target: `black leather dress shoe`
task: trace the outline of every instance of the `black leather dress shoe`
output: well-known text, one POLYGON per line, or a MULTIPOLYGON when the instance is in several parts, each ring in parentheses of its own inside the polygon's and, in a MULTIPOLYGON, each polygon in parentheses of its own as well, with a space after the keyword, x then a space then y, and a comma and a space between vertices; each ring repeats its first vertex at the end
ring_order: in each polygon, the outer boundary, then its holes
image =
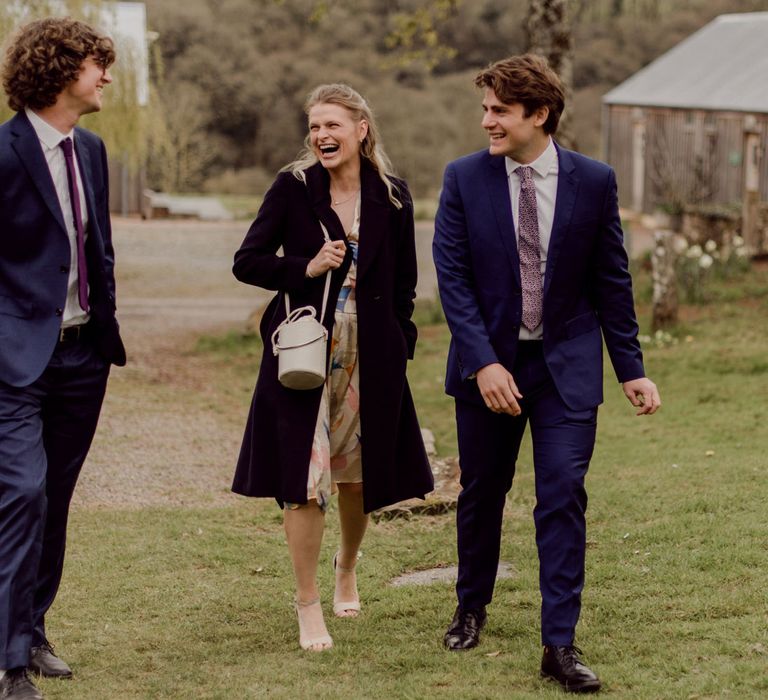
POLYGON ((48 642, 44 642, 41 646, 32 647, 30 651, 30 660, 28 665, 29 669, 33 674, 47 678, 70 679, 72 676, 72 670, 66 663, 54 654, 53 647, 48 642))
POLYGON ((43 700, 43 697, 39 690, 28 677, 26 668, 21 667, 13 669, 7 670, 0 680, 0 699, 5 700, 43 700))
POLYGON ((594 672, 581 662, 579 655, 583 652, 574 646, 545 646, 541 666, 541 677, 557 680, 567 692, 597 692, 601 686, 600 680, 594 672))
POLYGON ((487 619, 485 608, 467 610, 457 607, 452 622, 444 636, 444 644, 449 650, 456 651, 470 649, 478 645, 480 633, 487 619))

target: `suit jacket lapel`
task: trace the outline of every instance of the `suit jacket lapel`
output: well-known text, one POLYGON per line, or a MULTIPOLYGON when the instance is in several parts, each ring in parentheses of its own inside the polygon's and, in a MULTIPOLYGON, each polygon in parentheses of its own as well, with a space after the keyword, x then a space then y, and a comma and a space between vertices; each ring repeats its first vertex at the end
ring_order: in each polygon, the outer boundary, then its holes
POLYGON ((88 214, 89 222, 95 221, 94 213, 95 209, 93 187, 93 173, 90 155, 81 138, 75 138, 74 142, 75 150, 80 172, 88 214))
POLYGON ((489 165, 486 171, 486 178, 492 207, 497 225, 497 231, 507 252, 517 285, 521 286, 520 273, 520 266, 515 229, 512 213, 509 185, 504 157, 495 157, 488 155, 489 165))
POLYGON ((558 155, 558 176, 557 191, 552 229, 548 248, 543 293, 545 299, 554 273, 563 240, 567 233, 577 196, 579 184, 575 171, 575 167, 569 151, 563 149, 555 142, 558 155))
POLYGON ((91 155, 82 137, 74 139, 75 151, 78 162, 88 215, 86 250, 93 249, 97 256, 97 260, 102 260, 104 255, 103 250, 103 241, 96 214, 94 190, 93 191, 94 176, 91 155))
POLYGON ((46 160, 38 137, 24 112, 18 112, 11 122, 11 130, 17 137, 12 143, 12 145, 55 220, 66 235, 66 229, 60 204, 46 160))

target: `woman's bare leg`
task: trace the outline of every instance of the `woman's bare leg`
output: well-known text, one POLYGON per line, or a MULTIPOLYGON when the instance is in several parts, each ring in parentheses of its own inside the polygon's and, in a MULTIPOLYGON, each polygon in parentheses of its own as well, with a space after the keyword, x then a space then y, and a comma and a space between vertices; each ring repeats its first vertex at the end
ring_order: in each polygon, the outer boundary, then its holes
POLYGON ((341 542, 336 561, 336 587, 334 597, 334 610, 338 617, 356 617, 359 611, 359 599, 356 583, 355 567, 361 545, 370 517, 363 511, 363 483, 338 483, 341 542), (337 602, 357 603, 349 608, 338 607, 337 602))
POLYGON ((302 647, 317 651, 330 648, 332 644, 324 620, 319 600, 319 591, 317 585, 317 569, 324 528, 324 514, 315 501, 311 499, 307 504, 294 509, 286 508, 284 514, 284 526, 296 582, 296 594, 297 610, 299 618, 302 647))

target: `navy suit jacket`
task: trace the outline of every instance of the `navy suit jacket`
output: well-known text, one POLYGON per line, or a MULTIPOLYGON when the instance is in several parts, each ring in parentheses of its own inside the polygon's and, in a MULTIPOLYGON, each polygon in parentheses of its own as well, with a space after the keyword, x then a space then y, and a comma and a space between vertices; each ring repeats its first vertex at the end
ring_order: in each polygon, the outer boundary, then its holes
MULTIPOLYGON (((644 376, 631 284, 619 215, 615 174, 609 166, 556 145, 559 161, 557 195, 543 290, 543 348, 545 360, 563 401, 574 411, 596 407, 603 400, 602 337, 620 383, 644 376)), ((520 269, 505 160, 484 150, 448 164, 436 219, 433 249, 442 304, 452 335, 447 367, 446 392, 457 398, 483 404, 475 379, 470 378, 482 367, 498 361, 511 372, 516 354, 522 311, 520 269)))
MULTIPOLYGON (((70 260, 70 246, 60 205, 39 139, 25 114, 21 111, 0 127, 0 381, 15 387, 28 386, 40 376, 50 360, 57 342, 66 297, 70 260)), ((91 320, 96 347, 106 360, 119 365, 125 363, 125 353, 115 317, 114 253, 112 245, 108 198, 108 177, 106 151, 101 140, 89 131, 76 127, 75 146, 85 192, 89 220, 86 246, 91 320)))

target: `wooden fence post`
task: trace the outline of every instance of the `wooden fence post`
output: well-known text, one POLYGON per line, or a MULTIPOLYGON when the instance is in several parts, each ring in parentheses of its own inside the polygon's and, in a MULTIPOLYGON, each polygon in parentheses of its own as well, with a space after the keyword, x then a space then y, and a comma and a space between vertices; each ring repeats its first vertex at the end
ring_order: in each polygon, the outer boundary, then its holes
POLYGON ((741 235, 745 242, 748 253, 753 255, 768 252, 762 249, 762 238, 759 234, 758 227, 759 181, 760 172, 761 150, 760 135, 755 117, 748 114, 744 121, 744 155, 743 159, 744 175, 742 198, 742 230, 741 235))

